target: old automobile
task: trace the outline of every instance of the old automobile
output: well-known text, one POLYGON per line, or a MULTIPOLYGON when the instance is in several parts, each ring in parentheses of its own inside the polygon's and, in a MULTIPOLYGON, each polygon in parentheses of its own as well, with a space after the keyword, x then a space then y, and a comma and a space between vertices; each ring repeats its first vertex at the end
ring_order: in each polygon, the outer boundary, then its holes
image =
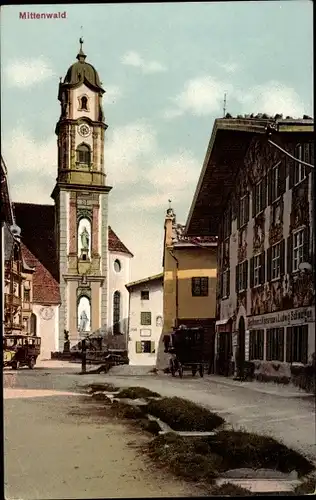
POLYGON ((31 369, 33 369, 36 363, 37 358, 40 353, 41 341, 40 337, 21 335, 7 335, 3 337, 3 367, 12 367, 12 369, 16 370, 20 367, 27 366, 31 369))

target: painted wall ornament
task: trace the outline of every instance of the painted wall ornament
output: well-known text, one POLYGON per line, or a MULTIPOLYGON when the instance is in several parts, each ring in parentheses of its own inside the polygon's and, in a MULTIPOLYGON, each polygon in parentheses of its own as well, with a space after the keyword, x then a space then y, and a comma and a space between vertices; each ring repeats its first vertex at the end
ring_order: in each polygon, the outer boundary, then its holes
POLYGON ((253 243, 253 253, 263 252, 264 250, 265 228, 265 219, 264 214, 260 214, 255 220, 254 222, 253 243))
POLYGON ((238 263, 242 262, 243 261, 247 258, 247 227, 245 227, 239 231, 238 244, 238 250, 237 255, 238 263))
POLYGON ((291 230, 295 229, 303 225, 309 226, 309 213, 308 190, 308 183, 304 181, 298 186, 292 189, 292 199, 291 222, 291 230))
POLYGON ((270 212, 270 216, 269 239, 269 245, 271 246, 273 245, 283 238, 283 218, 284 206, 283 197, 281 197, 279 201, 271 205, 270 212))
POLYGON ((272 147, 267 141, 263 141, 255 136, 251 141, 249 147, 245 156, 244 162, 246 169, 248 173, 249 183, 252 185, 256 184, 266 173, 266 165, 275 165, 279 159, 279 155, 277 149, 272 147))

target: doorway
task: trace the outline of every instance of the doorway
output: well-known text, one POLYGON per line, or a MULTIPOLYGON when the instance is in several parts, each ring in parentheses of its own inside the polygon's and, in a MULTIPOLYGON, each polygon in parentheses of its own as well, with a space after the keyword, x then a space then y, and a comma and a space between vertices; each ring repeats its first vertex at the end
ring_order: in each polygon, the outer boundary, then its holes
POLYGON ((218 361, 217 372, 219 374, 228 377, 230 374, 230 364, 232 352, 232 336, 231 332, 220 332, 218 335, 218 340, 217 363, 218 361))
POLYGON ((238 330, 238 341, 236 357, 237 375, 238 378, 243 378, 244 374, 245 354, 245 322, 243 317, 241 317, 239 321, 238 330))

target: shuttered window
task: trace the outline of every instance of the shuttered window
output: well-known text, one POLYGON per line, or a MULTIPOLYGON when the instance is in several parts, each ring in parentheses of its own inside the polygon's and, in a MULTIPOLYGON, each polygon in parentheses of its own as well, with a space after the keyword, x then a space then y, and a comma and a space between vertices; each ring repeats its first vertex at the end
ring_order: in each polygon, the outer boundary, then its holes
POLYGON ((136 352, 137 354, 148 353, 155 353, 155 342, 153 341, 136 341, 136 352))

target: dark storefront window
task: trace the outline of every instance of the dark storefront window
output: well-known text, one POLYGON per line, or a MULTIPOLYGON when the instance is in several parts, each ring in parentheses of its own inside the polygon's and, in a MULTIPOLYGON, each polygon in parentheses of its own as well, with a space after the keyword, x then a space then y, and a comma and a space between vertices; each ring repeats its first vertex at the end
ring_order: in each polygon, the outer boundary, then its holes
POLYGON ((264 358, 264 330, 252 330, 249 334, 249 359, 252 360, 263 360, 264 358))
POLYGON ((288 327, 286 335, 286 361, 290 363, 296 362, 300 362, 306 364, 308 357, 308 325, 301 325, 303 326, 288 327))
POLYGON ((273 328, 267 330, 267 334, 266 361, 284 361, 284 328, 273 328))

